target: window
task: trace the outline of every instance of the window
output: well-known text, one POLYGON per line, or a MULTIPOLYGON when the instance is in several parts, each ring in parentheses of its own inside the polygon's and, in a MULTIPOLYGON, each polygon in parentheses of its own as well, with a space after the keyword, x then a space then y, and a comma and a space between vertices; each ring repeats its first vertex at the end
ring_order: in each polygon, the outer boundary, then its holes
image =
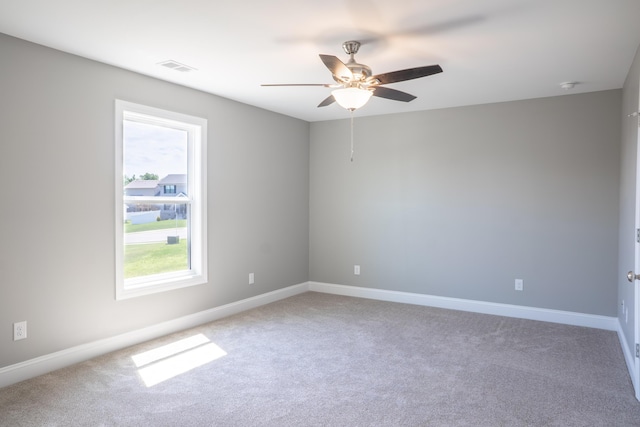
POLYGON ((207 283, 206 244, 206 139, 207 123, 205 119, 117 100, 116 109, 116 300, 200 284, 207 283))

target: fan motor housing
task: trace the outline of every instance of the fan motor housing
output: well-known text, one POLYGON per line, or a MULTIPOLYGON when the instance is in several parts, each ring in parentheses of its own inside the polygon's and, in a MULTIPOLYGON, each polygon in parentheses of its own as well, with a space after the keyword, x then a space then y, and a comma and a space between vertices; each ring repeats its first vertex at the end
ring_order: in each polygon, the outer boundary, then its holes
POLYGON ((351 71, 354 75, 355 80, 363 80, 371 76, 372 74, 371 68, 369 66, 355 62, 350 61, 345 64, 351 71))

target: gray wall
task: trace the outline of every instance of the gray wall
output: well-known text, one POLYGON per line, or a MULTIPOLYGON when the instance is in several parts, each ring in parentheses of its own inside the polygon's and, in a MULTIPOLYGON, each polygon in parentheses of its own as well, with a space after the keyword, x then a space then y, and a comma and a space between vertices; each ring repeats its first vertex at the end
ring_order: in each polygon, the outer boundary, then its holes
POLYGON ((636 171, 638 132, 638 119, 626 117, 631 113, 639 111, 640 55, 640 49, 636 54, 635 58, 627 76, 623 89, 621 120, 622 136, 620 171, 620 218, 619 241, 618 292, 618 314, 630 353, 634 354, 633 348, 634 344, 635 306, 634 287, 638 285, 629 283, 626 278, 626 271, 634 271, 634 240, 636 197, 636 171), (624 314, 622 304, 624 300, 628 314, 624 314))
POLYGON ((0 34, 0 95, 0 181, 3 187, 0 234, 0 367, 215 307, 308 280, 308 195, 309 123, 297 120, 8 37, 0 34), (114 102, 115 98, 208 118, 208 202, 209 284, 122 301, 114 300, 114 102), (28 340, 12 342, 12 322, 28 320, 28 340), (256 285, 248 286, 248 273, 255 272, 256 285))
POLYGON ((311 123, 310 185, 310 280, 315 281, 564 310, 601 315, 616 316, 621 90, 404 114, 355 119, 355 162, 349 163, 349 120, 311 123), (524 292, 513 291, 515 278, 524 278, 524 292), (353 276, 353 264, 361 265, 361 276, 353 276))

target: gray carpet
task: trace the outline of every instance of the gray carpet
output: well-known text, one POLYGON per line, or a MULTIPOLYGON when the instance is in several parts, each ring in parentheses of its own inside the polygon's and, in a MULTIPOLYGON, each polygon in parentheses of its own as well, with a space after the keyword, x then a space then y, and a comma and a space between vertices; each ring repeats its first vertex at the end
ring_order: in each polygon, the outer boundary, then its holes
MULTIPOLYGON (((0 426, 527 426, 640 426, 640 403, 636 402, 616 332, 315 293, 307 293, 139 345, 26 381, 0 390, 0 426), (192 361, 197 367, 147 388, 132 357, 194 336, 202 339, 176 358, 197 354, 210 356, 207 363, 192 361)), ((174 360, 166 353, 159 362, 143 361, 143 368, 174 360)))

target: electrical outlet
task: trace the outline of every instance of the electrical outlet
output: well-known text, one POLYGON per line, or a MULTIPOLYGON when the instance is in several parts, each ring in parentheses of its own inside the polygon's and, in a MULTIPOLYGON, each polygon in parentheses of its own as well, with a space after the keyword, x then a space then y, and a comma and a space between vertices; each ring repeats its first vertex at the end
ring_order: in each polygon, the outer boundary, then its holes
POLYGON ((13 324, 14 328, 14 341, 25 339, 27 338, 27 324, 26 320, 21 322, 17 322, 13 324))
POLYGON ((254 273, 249 273, 249 285, 253 285, 255 282, 254 273))
POLYGON ((360 275, 360 265, 354 265, 354 275, 360 275))
POLYGON ((523 279, 515 279, 515 290, 518 291, 523 291, 523 279))

